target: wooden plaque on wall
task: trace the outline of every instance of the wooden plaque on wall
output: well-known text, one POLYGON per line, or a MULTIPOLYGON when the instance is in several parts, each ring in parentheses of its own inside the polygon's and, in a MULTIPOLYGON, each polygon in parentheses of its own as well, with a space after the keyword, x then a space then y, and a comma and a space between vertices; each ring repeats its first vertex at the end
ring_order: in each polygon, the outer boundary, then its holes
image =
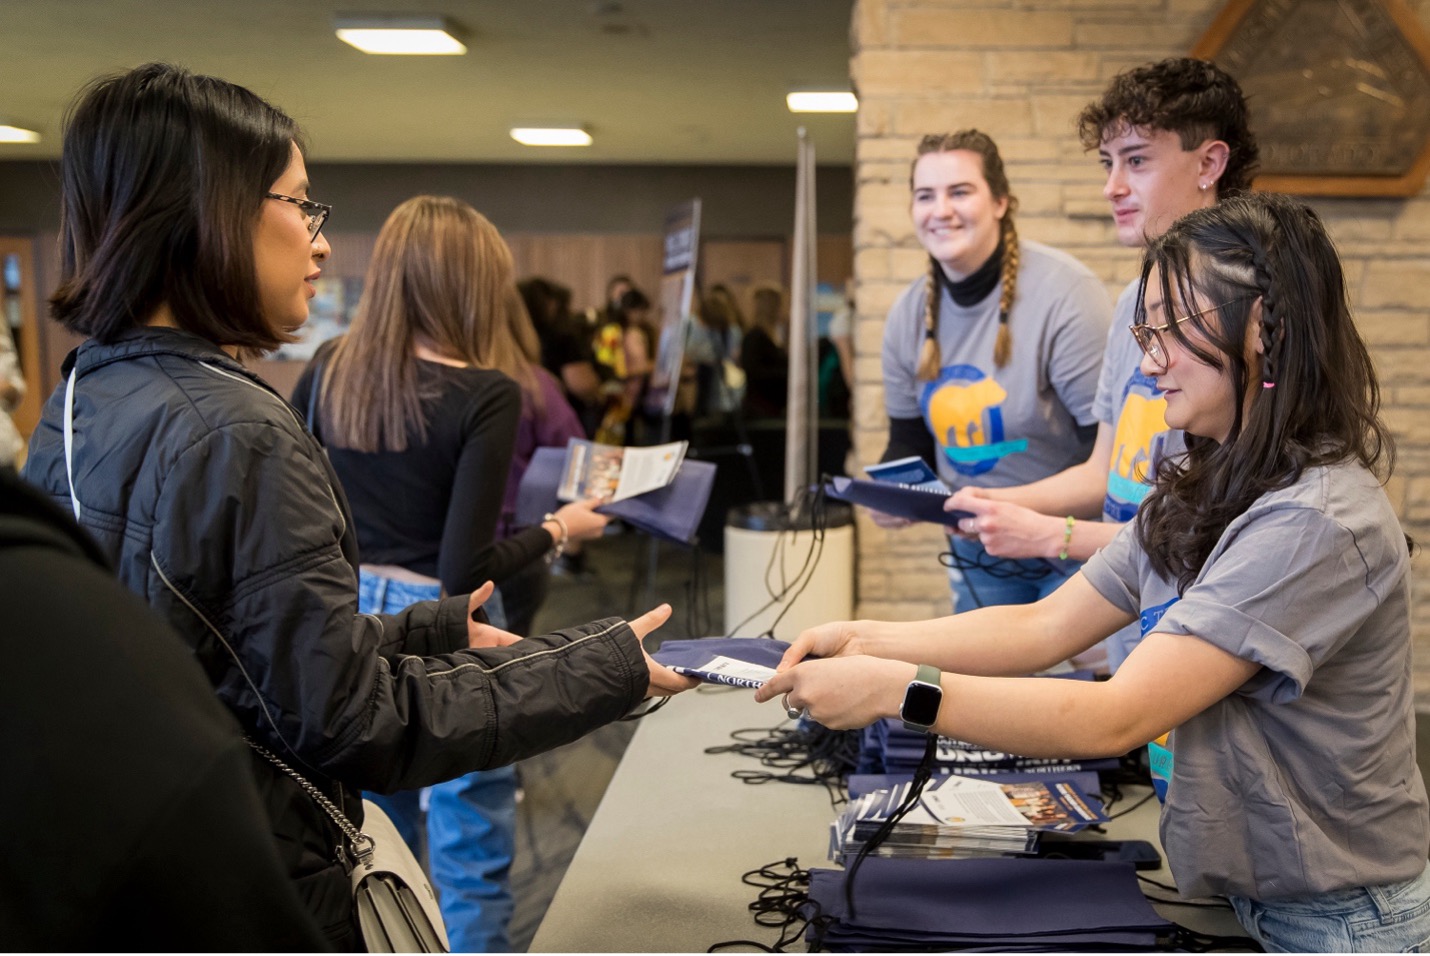
POLYGON ((1430 41, 1414 13, 1400 0, 1230 0, 1192 51, 1192 55, 1214 61, 1237 79, 1248 99, 1251 123, 1261 151, 1261 171, 1256 180, 1257 188, 1304 195, 1359 196, 1408 196, 1418 194, 1430 172, 1430 41))

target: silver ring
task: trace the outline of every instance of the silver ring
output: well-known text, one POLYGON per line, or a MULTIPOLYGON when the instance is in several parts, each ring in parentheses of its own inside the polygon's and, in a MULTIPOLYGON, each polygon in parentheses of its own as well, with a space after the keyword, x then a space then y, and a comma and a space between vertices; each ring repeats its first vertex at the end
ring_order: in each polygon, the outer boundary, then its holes
POLYGON ((789 693, 782 694, 781 702, 786 712, 787 716, 791 719, 798 719, 804 714, 802 710, 791 706, 789 702, 789 693))

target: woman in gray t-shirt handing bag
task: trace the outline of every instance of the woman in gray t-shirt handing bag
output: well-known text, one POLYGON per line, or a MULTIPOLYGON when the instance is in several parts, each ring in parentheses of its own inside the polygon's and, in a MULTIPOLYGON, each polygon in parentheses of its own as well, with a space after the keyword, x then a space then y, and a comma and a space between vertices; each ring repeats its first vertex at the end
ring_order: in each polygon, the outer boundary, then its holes
POLYGON ((1307 206, 1285 197, 1253 192, 1189 214, 1148 247, 1133 332, 1144 353, 1141 368, 1166 396, 1166 424, 1187 434, 1187 453, 1160 460, 1155 483, 1134 519, 1057 592, 1029 606, 991 608, 929 622, 841 622, 804 631, 756 699, 780 697, 830 729, 857 728, 887 715, 983 747, 1039 757, 1110 757, 1166 737, 1152 768, 1165 785, 1160 837, 1179 890, 1185 897, 1226 896, 1246 930, 1269 950, 1317 952, 1404 952, 1430 948, 1430 812, 1416 754, 1408 544, 1382 486, 1394 458, 1371 359, 1349 311, 1342 268, 1321 221, 1307 206), (1075 654, 1134 621, 1144 636, 1110 680, 1095 683, 1022 676, 1075 654))
MULTIPOLYGON (((1100 281, 1076 259, 1046 245, 1019 239, 1013 220, 1017 205, 994 140, 977 129, 924 137, 911 172, 911 209, 916 238, 929 254, 929 271, 911 284, 893 305, 886 324, 882 358, 891 439, 883 461, 918 456, 930 464, 949 488, 1021 486, 1086 460, 1098 424, 1091 410, 1112 306, 1100 281)), ((950 579, 956 613, 984 605, 1028 603, 1052 591, 1077 569, 1077 562, 991 558, 975 537, 951 540, 950 579)), ((886 527, 900 527, 902 520, 876 514, 875 521, 886 527)))

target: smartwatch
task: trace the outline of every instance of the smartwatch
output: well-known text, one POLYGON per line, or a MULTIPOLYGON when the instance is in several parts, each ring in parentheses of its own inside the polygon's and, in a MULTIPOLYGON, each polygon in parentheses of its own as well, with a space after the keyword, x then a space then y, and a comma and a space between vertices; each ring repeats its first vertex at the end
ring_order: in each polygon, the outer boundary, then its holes
POLYGON ((899 712, 905 728, 910 731, 928 734, 936 721, 943 696, 939 670, 931 665, 919 665, 914 680, 909 683, 899 712))

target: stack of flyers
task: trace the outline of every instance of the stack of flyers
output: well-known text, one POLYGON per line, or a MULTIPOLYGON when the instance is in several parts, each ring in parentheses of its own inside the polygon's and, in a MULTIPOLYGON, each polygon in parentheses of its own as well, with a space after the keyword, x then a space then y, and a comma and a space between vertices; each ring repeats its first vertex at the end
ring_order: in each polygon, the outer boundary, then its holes
MULTIPOLYGON (((912 808, 872 853, 880 856, 937 859, 1030 854, 1036 850, 1039 833, 1046 831, 1070 833, 1109 820, 1099 804, 1070 782, 1032 782, 1005 784, 958 776, 949 776, 931 781, 912 808)), ((848 863, 908 796, 910 783, 886 789, 876 790, 854 800, 833 826, 831 859, 848 863)))

